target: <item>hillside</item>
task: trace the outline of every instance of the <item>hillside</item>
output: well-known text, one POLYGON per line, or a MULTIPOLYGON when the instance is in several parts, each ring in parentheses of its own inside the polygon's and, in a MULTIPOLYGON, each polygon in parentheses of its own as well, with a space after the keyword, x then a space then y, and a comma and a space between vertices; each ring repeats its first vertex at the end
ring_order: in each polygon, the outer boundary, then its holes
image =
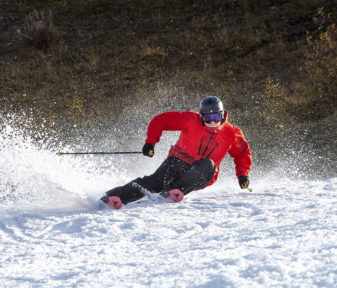
MULTIPOLYGON (((2 122, 23 127, 31 135, 49 147, 69 144, 97 148, 97 139, 116 137, 113 144, 116 149, 138 147, 148 121, 157 113, 169 110, 196 110, 201 98, 212 93, 222 98, 229 113, 230 121, 242 127, 254 151, 256 165, 288 165, 300 162, 306 167, 299 171, 292 171, 296 177, 318 172, 327 178, 336 169, 337 107, 337 18, 336 1, 315 0, 277 1, 230 0, 201 1, 148 0, 128 1, 118 0, 68 1, 64 0, 34 1, 18 1, 0 0, 0 94, 2 122)), ((107 144, 99 142, 102 149, 107 144)))

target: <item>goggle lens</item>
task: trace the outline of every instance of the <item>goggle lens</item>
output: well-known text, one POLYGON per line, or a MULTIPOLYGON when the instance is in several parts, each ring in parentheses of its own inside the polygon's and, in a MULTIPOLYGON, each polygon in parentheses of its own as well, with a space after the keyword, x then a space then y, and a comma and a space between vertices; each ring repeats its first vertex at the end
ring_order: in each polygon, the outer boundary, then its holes
POLYGON ((220 122, 223 118, 223 112, 217 112, 217 113, 201 114, 203 118, 206 123, 216 122, 220 122))

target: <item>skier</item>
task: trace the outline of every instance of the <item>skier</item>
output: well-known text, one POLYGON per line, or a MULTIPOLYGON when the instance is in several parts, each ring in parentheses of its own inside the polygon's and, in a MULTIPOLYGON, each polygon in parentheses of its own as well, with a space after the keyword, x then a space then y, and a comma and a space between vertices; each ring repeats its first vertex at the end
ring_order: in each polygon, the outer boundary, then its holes
POLYGON ((157 170, 151 175, 136 179, 123 186, 114 188, 106 192, 101 201, 118 210, 124 204, 141 199, 144 195, 144 191, 149 191, 153 193, 157 193, 166 198, 180 203, 184 196, 192 191, 202 189, 212 184, 217 180, 220 163, 228 152, 234 159, 236 174, 240 186, 243 190, 249 186, 248 174, 252 163, 250 150, 241 130, 227 121, 227 112, 223 107, 221 100, 215 96, 207 96, 200 103, 200 113, 188 111, 182 112, 165 112, 154 117, 149 124, 147 132, 147 138, 142 150, 144 156, 153 157, 155 144, 159 141, 163 131, 181 131, 178 141, 169 151, 168 156, 157 170))

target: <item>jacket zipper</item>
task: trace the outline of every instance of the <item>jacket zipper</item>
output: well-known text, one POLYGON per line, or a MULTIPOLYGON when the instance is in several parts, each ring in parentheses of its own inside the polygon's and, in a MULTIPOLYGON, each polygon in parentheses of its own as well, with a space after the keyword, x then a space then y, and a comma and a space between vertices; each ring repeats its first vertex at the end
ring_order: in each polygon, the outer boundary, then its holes
MULTIPOLYGON (((210 139, 207 144, 202 155, 201 154, 201 159, 203 159, 203 157, 205 154, 209 146, 209 145, 211 142, 215 134, 214 132, 213 132, 210 138, 210 139)), ((208 158, 212 153, 217 146, 216 144, 215 146, 212 150, 208 155, 206 158, 208 158)), ((202 137, 201 144, 203 139, 202 137)), ((201 145, 200 143, 200 147, 201 149, 201 145)))
POLYGON ((203 141, 204 137, 203 136, 200 142, 199 150, 198 151, 198 155, 200 155, 200 153, 203 141))

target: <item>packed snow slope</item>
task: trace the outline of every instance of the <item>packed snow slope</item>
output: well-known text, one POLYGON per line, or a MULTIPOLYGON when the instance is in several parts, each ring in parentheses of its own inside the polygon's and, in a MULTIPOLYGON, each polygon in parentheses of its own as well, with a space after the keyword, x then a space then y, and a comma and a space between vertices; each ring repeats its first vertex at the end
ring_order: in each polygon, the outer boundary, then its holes
POLYGON ((194 192, 185 197, 184 201, 176 204, 144 199, 137 203, 131 203, 117 211, 109 209, 98 209, 97 201, 107 189, 123 184, 137 176, 151 173, 165 156, 158 153, 153 160, 140 155, 91 157, 56 156, 55 152, 36 148, 33 144, 17 135, 10 138, 3 137, 1 141, 0 176, 0 287, 218 287, 337 287, 337 178, 304 180, 300 179, 293 180, 279 174, 265 173, 263 177, 251 177, 252 192, 240 190, 233 173, 224 174, 216 184, 201 191, 194 192))

